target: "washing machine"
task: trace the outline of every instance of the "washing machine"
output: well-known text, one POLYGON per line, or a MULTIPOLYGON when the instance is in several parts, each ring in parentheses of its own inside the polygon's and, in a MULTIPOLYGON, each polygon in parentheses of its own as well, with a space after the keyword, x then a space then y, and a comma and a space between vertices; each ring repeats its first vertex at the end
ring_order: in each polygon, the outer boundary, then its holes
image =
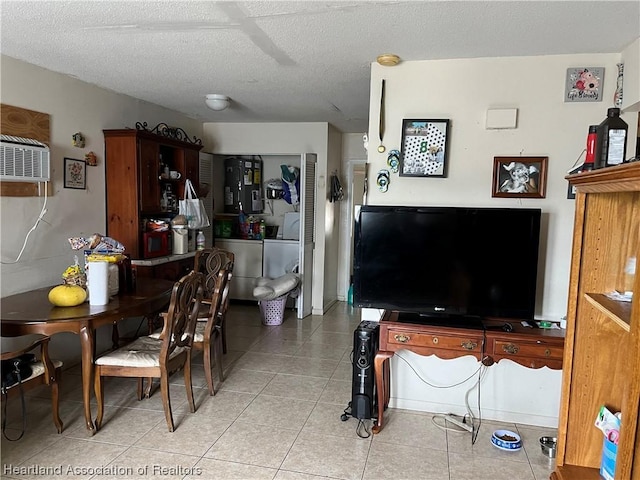
MULTIPOLYGON (((296 240, 266 239, 263 242, 263 276, 270 278, 276 278, 291 272, 297 273, 299 269, 300 242, 296 240)), ((289 298, 287 301, 287 307, 297 307, 297 298, 289 298)))

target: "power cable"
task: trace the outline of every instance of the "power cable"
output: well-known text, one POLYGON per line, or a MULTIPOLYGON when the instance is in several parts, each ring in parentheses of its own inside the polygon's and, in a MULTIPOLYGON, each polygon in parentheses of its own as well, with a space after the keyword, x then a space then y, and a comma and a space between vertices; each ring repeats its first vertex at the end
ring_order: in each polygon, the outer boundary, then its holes
POLYGON ((45 183, 44 190, 44 202, 40 213, 37 219, 34 224, 31 228, 27 233, 25 237, 23 245, 17 257, 14 261, 8 262, 0 262, 2 264, 14 264, 19 262, 24 251, 26 247, 28 239, 30 235, 37 227, 40 221, 47 223, 43 218, 47 211, 46 207, 47 201, 47 190, 48 182, 43 182, 45 183))
POLYGON ((433 388, 440 389, 452 388, 464 384, 477 374, 479 379, 469 388, 465 394, 465 406, 468 413, 463 417, 462 422, 455 419, 452 414, 438 414, 432 416, 432 423, 439 428, 446 431, 465 432, 472 433, 472 446, 476 442, 482 421, 480 397, 482 379, 487 370, 487 366, 483 363, 489 357, 485 355, 486 335, 486 329, 483 333, 480 366, 470 376, 456 383, 449 385, 435 385, 423 378, 421 374, 398 352, 394 355, 404 361, 420 380, 425 384, 433 388), (475 418, 469 402, 469 394, 477 386, 478 424, 476 428, 475 418), (459 428, 453 428, 445 426, 447 421, 459 426, 459 428), (438 418, 444 419, 445 425, 441 425, 435 420, 438 418), (467 416, 469 417, 470 425, 467 424, 467 416))

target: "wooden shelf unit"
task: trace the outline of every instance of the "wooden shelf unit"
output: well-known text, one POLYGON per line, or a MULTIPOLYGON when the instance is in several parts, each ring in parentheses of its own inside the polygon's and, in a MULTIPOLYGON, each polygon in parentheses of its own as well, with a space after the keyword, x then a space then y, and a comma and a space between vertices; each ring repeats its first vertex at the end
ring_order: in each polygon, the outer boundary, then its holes
POLYGON ((635 294, 632 302, 618 302, 606 297, 607 292, 624 289, 626 262, 631 257, 640 258, 640 161, 573 175, 566 177, 577 189, 565 347, 563 361, 563 380, 558 433, 557 467, 550 477, 554 480, 581 480, 598 479, 602 455, 603 433, 593 425, 600 406, 605 404, 610 410, 622 412, 622 423, 616 463, 616 480, 640 480, 640 433, 638 426, 640 395, 640 276, 636 274, 633 286, 635 294))
POLYGON ((162 189, 164 184, 170 184, 178 198, 184 198, 185 179, 190 179, 198 194, 199 184, 199 152, 202 146, 184 141, 174 139, 143 130, 133 129, 120 129, 118 130, 104 130, 105 148, 107 213, 107 235, 123 243, 133 259, 141 259, 141 236, 145 219, 172 216, 177 214, 177 210, 169 210, 161 206, 162 189), (170 169, 179 171, 182 177, 178 180, 161 178, 160 163, 161 156, 170 169))

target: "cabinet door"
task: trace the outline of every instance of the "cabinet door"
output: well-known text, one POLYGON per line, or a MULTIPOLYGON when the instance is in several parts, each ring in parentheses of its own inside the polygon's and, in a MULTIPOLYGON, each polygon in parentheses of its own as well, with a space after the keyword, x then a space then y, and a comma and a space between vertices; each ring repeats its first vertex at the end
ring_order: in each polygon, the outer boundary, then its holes
POLYGON ((139 180, 140 192, 140 210, 143 212, 150 212, 154 213, 160 211, 159 157, 159 147, 158 143, 145 139, 138 139, 138 156, 140 164, 140 176, 139 180))
POLYGON ((185 162, 185 166, 184 179, 190 179, 195 189, 197 194, 200 195, 199 188, 199 153, 197 150, 185 149, 184 154, 185 162))

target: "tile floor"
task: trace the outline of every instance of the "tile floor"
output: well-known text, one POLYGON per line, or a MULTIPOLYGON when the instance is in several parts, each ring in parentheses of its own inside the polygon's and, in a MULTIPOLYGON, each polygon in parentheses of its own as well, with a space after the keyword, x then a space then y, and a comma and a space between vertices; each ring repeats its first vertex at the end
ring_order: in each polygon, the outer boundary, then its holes
MULTIPOLYGON (((106 379, 106 404, 103 428, 91 438, 83 425, 79 366, 64 370, 60 413, 66 429, 57 435, 50 416, 49 390, 37 390, 27 398, 28 426, 26 435, 18 442, 2 441, 2 478, 25 479, 163 479, 314 480, 322 478, 353 480, 547 480, 554 464, 540 452, 538 437, 555 433, 540 427, 483 421, 476 444, 472 445, 469 434, 442 430, 435 426, 429 413, 389 409, 382 433, 362 439, 356 433, 357 420, 342 422, 339 418, 351 397, 351 363, 352 332, 359 323, 360 312, 340 302, 325 315, 298 320, 289 309, 281 326, 262 326, 257 305, 231 304, 228 316, 228 353, 225 357, 226 378, 213 398, 206 391, 201 357, 194 358, 193 380, 197 412, 189 414, 180 373, 172 378, 171 395, 176 431, 168 433, 159 394, 140 402, 135 399, 135 379, 106 379), (490 445, 490 432, 501 427, 516 431, 522 436, 524 448, 517 452, 504 452, 490 445)), ((9 406, 9 426, 19 426, 16 402, 9 406)))

